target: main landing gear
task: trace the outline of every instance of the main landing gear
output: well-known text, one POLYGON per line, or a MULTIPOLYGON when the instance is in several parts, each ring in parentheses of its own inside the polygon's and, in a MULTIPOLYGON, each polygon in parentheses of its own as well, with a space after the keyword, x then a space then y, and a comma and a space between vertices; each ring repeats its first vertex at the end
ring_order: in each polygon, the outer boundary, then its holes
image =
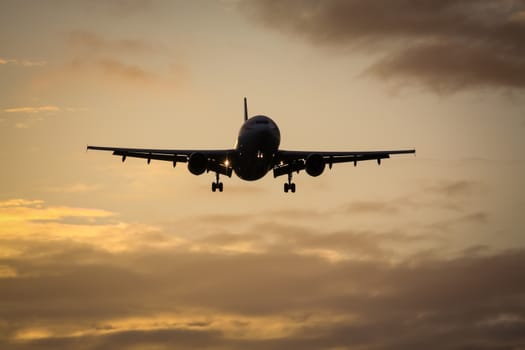
POLYGON ((216 181, 212 183, 212 192, 216 192, 217 188, 219 191, 219 192, 223 192, 223 183, 219 181, 219 174, 217 171, 216 176, 216 181))
POLYGON ((292 182, 292 173, 289 173, 288 176, 288 182, 286 183, 284 183, 284 192, 287 193, 290 191, 293 193, 295 193, 296 189, 296 187, 295 183, 292 182))

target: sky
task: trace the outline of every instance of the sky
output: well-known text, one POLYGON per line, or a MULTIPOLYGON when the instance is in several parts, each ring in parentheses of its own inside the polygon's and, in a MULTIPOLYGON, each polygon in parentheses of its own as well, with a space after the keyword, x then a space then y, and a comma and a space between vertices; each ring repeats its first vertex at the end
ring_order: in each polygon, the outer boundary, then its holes
POLYGON ((525 2, 517 0, 323 0, 122 1, 4 0, 0 2, 0 307, 0 349, 374 349, 525 349, 525 154, 525 2), (232 148, 242 121, 244 95, 251 115, 266 114, 280 126, 282 148, 296 150, 357 151, 416 148, 418 154, 393 156, 381 163, 338 164, 315 179, 303 172, 294 176, 297 193, 283 193, 284 178, 274 179, 271 173, 256 183, 223 176, 224 193, 211 193, 212 173, 194 177, 183 164, 128 159, 125 163, 105 152, 86 152, 86 145, 163 148, 232 148))

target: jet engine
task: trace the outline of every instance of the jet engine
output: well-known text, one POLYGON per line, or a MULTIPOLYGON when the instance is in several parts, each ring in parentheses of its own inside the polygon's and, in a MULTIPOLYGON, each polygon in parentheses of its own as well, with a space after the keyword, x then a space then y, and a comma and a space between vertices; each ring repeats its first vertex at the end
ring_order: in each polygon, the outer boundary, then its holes
POLYGON ((199 175, 203 174, 206 170, 207 169, 208 161, 205 155, 201 153, 192 153, 189 158, 188 163, 188 169, 191 173, 195 175, 199 175))
POLYGON ((305 169, 307 173, 307 174, 311 176, 316 177, 322 174, 325 168, 325 161, 321 155, 317 154, 311 154, 306 158, 305 169))

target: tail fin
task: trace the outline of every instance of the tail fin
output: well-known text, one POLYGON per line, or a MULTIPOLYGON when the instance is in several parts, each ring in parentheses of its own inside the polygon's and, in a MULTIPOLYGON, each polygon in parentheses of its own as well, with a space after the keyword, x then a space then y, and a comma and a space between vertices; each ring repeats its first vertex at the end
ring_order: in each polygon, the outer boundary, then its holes
POLYGON ((245 96, 244 99, 244 121, 247 121, 248 117, 247 102, 247 100, 245 96))

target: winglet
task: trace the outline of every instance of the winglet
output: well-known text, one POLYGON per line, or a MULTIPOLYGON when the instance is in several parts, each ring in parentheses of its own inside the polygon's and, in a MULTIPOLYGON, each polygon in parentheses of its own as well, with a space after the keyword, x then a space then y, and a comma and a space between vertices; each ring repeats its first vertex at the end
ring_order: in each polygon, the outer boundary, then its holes
POLYGON ((248 119, 247 101, 246 97, 244 97, 244 121, 247 121, 248 119))

